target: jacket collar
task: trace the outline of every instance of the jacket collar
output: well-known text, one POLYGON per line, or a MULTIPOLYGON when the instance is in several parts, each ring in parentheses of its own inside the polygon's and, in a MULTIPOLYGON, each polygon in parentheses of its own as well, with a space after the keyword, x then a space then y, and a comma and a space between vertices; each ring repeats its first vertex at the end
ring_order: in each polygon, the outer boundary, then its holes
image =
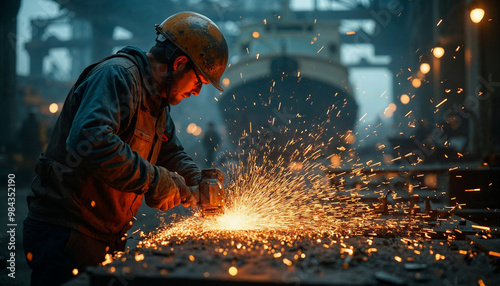
POLYGON ((141 74, 142 84, 147 93, 142 107, 150 111, 151 114, 156 117, 168 104, 166 99, 162 98, 154 81, 152 69, 149 61, 147 57, 146 53, 139 49, 131 46, 128 46, 117 52, 120 53, 125 53, 134 56, 138 64, 139 70, 141 74))

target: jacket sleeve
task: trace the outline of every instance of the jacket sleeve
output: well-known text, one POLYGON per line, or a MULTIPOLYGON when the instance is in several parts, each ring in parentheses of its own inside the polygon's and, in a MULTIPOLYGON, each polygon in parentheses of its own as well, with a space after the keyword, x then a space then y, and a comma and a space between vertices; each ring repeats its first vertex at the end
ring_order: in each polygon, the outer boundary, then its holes
POLYGON ((150 187, 155 187, 155 177, 158 173, 157 167, 152 165, 146 160, 142 158, 117 136, 130 125, 140 98, 140 92, 131 73, 121 66, 111 65, 96 71, 85 79, 74 92, 74 96, 80 97, 81 102, 74 118, 66 143, 67 152, 72 156, 75 163, 79 164, 95 177, 117 190, 128 192, 145 193, 150 187))
POLYGON ((165 135, 167 136, 168 140, 163 142, 159 156, 157 160, 157 165, 165 167, 169 170, 177 173, 184 177, 188 186, 193 186, 198 184, 201 179, 201 172, 190 156, 189 158, 176 134, 176 129, 172 119, 167 111, 167 118, 165 135))

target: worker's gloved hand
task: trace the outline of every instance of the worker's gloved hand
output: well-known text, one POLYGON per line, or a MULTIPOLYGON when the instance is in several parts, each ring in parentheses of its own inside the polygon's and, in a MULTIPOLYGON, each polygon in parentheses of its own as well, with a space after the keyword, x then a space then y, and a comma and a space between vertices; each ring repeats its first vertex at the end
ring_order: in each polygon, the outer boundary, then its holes
POLYGON ((170 172, 170 173, 175 184, 179 189, 180 200, 178 204, 177 201, 175 205, 177 205, 180 203, 185 207, 196 206, 196 201, 192 195, 190 188, 190 187, 187 186, 184 178, 178 174, 173 172, 170 172))
POLYGON ((183 206, 195 206, 196 202, 191 193, 190 189, 186 186, 184 178, 176 173, 171 172, 164 168, 156 165, 158 171, 157 176, 159 176, 158 182, 155 188, 149 190, 145 195, 145 200, 147 205, 153 208, 156 208, 164 211, 178 205, 183 201, 183 206))
POLYGON ((197 206, 197 202, 194 196, 193 195, 193 191, 198 190, 198 186, 190 186, 192 187, 188 187, 189 190, 189 194, 185 196, 181 196, 181 202, 182 206, 187 207, 195 207, 197 206))

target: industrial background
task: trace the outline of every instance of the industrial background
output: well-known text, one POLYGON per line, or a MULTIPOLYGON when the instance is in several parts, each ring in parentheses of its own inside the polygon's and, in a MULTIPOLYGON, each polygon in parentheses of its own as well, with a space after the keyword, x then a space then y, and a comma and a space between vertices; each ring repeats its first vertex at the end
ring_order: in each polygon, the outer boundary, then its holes
MULTIPOLYGON (((500 170, 498 166, 500 151, 500 23, 500 5, 494 0, 266 0, 118 0, 8 0, 0 8, 0 99, 0 168, 3 179, 9 174, 17 174, 16 215, 19 224, 26 215, 26 197, 38 153, 42 152, 69 89, 85 67, 130 44, 147 51, 155 42, 154 26, 178 11, 200 12, 214 21, 225 34, 230 50, 229 64, 223 77, 224 93, 206 85, 200 95, 172 108, 173 117, 186 150, 201 167, 217 166, 229 177, 251 179, 249 172, 295 178, 305 190, 291 195, 288 187, 268 177, 265 185, 237 184, 228 179, 226 189, 232 192, 234 206, 256 200, 243 190, 271 186, 261 193, 280 192, 304 202, 296 210, 319 215, 300 215, 287 226, 308 225, 312 228, 300 232, 258 224, 257 231, 233 229, 193 231, 196 223, 183 221, 169 225, 171 213, 187 214, 183 209, 162 214, 143 208, 130 235, 129 252, 81 275, 68 285, 189 285, 387 285, 499 285, 500 170), (213 161, 202 141, 212 122, 220 142, 213 161), (251 161, 240 154, 253 154, 251 161), (264 167, 251 169, 252 164, 264 167), (325 224, 316 224, 319 217, 325 224)), ((13 285, 27 285, 28 275, 18 231, 18 279, 0 278, 13 285)), ((267 201, 269 208, 293 209, 267 201)), ((4 219, 0 241, 7 241, 4 219)), ((0 254, 6 257, 7 248, 2 247, 0 254)), ((267 213, 280 218, 281 212, 267 213)))

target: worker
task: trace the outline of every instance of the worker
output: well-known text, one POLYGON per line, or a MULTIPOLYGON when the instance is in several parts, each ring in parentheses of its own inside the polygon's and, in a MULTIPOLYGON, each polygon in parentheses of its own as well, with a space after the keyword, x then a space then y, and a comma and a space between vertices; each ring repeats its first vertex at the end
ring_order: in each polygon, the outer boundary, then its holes
POLYGON ((208 129, 205 133, 203 139, 203 144, 205 148, 206 152, 206 166, 210 168, 214 163, 215 157, 215 153, 219 148, 220 141, 220 137, 217 132, 215 128, 215 124, 213 122, 209 122, 208 125, 208 129))
POLYGON ((181 12, 168 18, 160 25, 156 26, 157 35, 155 45, 146 53, 134 47, 125 47, 116 54, 86 68, 68 94, 46 149, 37 162, 36 173, 28 199, 29 213, 24 223, 24 247, 27 260, 32 272, 30 285, 59 285, 70 279, 73 274, 80 273, 88 266, 96 266, 104 261, 105 255, 124 250, 126 233, 132 226, 133 220, 144 198, 147 205, 164 211, 182 203, 186 207, 197 205, 189 188, 198 184, 201 178, 200 169, 186 153, 176 135, 176 129, 170 114, 170 107, 178 104, 185 98, 199 94, 203 84, 211 84, 222 91, 220 80, 227 64, 228 50, 226 40, 217 26, 205 16, 190 12, 181 12))

